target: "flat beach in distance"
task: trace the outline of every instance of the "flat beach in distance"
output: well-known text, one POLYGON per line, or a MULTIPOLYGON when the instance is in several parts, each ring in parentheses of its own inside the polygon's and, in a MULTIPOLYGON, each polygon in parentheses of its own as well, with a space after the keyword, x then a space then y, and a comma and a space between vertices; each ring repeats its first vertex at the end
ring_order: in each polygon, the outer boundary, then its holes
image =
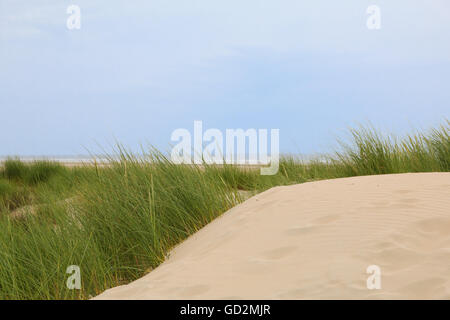
MULTIPOLYGON (((0 168, 2 168, 5 161, 9 159, 19 160, 24 163, 28 163, 39 162, 43 161, 46 162, 57 163, 65 167, 70 168, 88 166, 92 166, 96 165, 100 167, 106 167, 111 165, 111 160, 104 157, 36 157, 16 157, 0 157, 0 168)), ((268 165, 256 164, 243 163, 241 164, 233 164, 232 165, 241 169, 259 169, 259 168, 268 165)), ((295 158, 300 160, 307 161, 313 159, 320 159, 322 155, 306 156, 297 156, 296 154, 295 158)), ((209 164, 209 166, 223 167, 225 164, 209 164)), ((195 164, 193 162, 191 166, 204 167, 204 164, 195 164)), ((144 159, 140 159, 148 162, 150 159, 144 159)))
POLYGON ((94 299, 450 299, 450 173, 407 173, 402 174, 364 176, 326 180, 273 188, 255 196, 225 213, 173 249, 166 261, 148 274, 132 283, 107 290, 94 299), (371 264, 379 266, 381 273, 381 289, 368 290, 366 281, 370 275, 366 271, 371 264))
POLYGON ((98 166, 103 166, 108 165, 108 159, 101 157, 77 156, 24 156, 26 157, 18 156, 12 156, 6 157, 2 156, 0 159, 0 166, 1 168, 6 160, 11 159, 19 160, 24 163, 32 163, 38 161, 46 161, 60 164, 64 166, 69 168, 76 167, 80 167, 86 165, 94 165, 96 162, 98 166))

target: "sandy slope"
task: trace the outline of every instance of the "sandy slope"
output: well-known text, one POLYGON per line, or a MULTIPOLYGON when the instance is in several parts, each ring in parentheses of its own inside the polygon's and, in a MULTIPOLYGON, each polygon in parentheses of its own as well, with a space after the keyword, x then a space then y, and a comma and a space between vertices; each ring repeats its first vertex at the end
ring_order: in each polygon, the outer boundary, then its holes
POLYGON ((276 299, 373 298, 377 299, 394 298, 441 298, 450 299, 450 173, 424 173, 359 177, 314 182, 286 187, 277 187, 256 196, 227 212, 173 250, 169 259, 151 273, 130 284, 108 290, 96 298, 103 299, 276 299), (378 265, 381 269, 381 290, 368 290, 366 284, 369 275, 365 271, 369 265, 378 265))

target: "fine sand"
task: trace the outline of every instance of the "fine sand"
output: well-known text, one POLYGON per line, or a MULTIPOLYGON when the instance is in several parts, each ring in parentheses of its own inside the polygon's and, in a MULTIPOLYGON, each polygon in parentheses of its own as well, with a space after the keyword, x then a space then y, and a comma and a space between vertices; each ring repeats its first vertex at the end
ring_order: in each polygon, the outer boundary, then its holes
POLYGON ((277 187, 255 196, 221 216, 174 249, 167 260, 152 272, 132 283, 111 289, 96 297, 98 299, 450 299, 450 173, 419 173, 357 177, 313 182, 284 187, 277 187), (368 290, 366 282, 369 275, 366 271, 369 265, 378 265, 381 271, 381 289, 368 290))

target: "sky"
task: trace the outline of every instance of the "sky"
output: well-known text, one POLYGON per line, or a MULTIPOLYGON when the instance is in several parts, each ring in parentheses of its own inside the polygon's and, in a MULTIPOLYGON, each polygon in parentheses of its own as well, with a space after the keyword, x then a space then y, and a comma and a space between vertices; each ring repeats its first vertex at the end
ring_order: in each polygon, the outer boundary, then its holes
POLYGON ((401 135, 414 129, 426 129, 450 119, 450 2, 446 0, 348 0, 344 1, 256 0, 136 0, 130 1, 78 0, 0 0, 0 156, 73 155, 96 153, 118 141, 133 150, 149 143, 164 151, 169 149, 171 133, 179 127, 193 131, 193 120, 202 120, 204 128, 231 129, 235 128, 280 129, 280 152, 309 154, 328 152, 336 146, 336 138, 345 136, 348 127, 370 123, 381 130, 401 135), (81 29, 67 29, 67 7, 77 4, 81 11, 81 29), (380 7, 380 30, 369 30, 367 9, 371 4, 380 7))

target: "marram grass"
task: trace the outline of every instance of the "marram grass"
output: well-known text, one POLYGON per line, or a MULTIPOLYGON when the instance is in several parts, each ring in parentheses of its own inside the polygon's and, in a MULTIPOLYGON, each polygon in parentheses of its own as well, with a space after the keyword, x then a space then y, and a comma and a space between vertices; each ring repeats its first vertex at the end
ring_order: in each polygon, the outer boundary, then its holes
POLYGON ((136 157, 119 146, 116 157, 111 157, 111 165, 100 168, 94 165, 77 168, 67 168, 54 163, 40 161, 28 164, 12 159, 5 162, 0 173, 0 299, 87 299, 111 287, 127 283, 140 277, 162 263, 172 248, 215 218, 244 199, 247 194, 253 194, 278 185, 286 185, 316 180, 362 175, 410 172, 450 171, 450 156, 449 122, 426 133, 417 133, 400 139, 383 135, 369 127, 351 131, 350 143, 342 143, 336 154, 305 162, 289 156, 281 159, 278 175, 261 177, 258 171, 229 165, 219 166, 207 166, 175 165, 155 149, 143 157, 136 157), (81 272, 82 290, 69 290, 66 285, 67 277, 66 270, 69 265, 79 265, 81 272))

